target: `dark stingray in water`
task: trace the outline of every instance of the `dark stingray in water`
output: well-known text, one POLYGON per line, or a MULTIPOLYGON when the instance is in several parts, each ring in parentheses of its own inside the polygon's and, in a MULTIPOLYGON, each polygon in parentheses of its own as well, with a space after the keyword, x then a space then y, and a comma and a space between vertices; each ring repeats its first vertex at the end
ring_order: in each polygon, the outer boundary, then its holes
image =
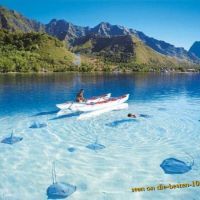
POLYGON ((162 162, 160 166, 166 174, 183 174, 189 172, 192 168, 192 167, 194 164, 194 160, 189 164, 187 164, 183 161, 173 158, 169 158, 167 159, 166 159, 162 162))
POLYGON ((139 114, 139 117, 146 118, 151 118, 152 116, 151 115, 143 114, 139 114))
POLYGON ((69 152, 73 152, 77 150, 73 147, 69 147, 68 150, 69 152))
POLYGON ((100 150, 105 148, 105 146, 103 145, 98 143, 98 139, 96 139, 95 143, 90 144, 85 147, 95 151, 100 150))
POLYGON ((161 107, 157 109, 160 111, 166 111, 168 109, 161 107))
POLYGON ((64 115, 59 116, 49 119, 52 120, 56 120, 65 118, 69 118, 73 117, 78 116, 81 114, 77 112, 78 113, 71 113, 64 115))
POLYGON ((120 124, 132 122, 136 122, 138 120, 134 119, 123 119, 121 120, 117 120, 110 123, 108 123, 105 125, 112 127, 116 127, 120 125, 120 124))
POLYGON ((13 144, 21 141, 24 139, 22 137, 14 136, 14 132, 12 132, 10 136, 3 139, 1 142, 2 143, 13 145, 13 144))
POLYGON ((47 193, 48 199, 63 199, 69 197, 70 195, 76 191, 76 186, 71 185, 66 183, 54 183, 47 188, 47 193))
POLYGON ((35 122, 28 128, 42 128, 47 126, 47 123, 43 123, 35 122))
POLYGON ((53 183, 47 188, 47 193, 48 199, 63 199, 68 197, 73 193, 76 191, 76 186, 74 186, 70 184, 61 182, 57 182, 56 179, 55 163, 53 163, 52 174, 53 183))

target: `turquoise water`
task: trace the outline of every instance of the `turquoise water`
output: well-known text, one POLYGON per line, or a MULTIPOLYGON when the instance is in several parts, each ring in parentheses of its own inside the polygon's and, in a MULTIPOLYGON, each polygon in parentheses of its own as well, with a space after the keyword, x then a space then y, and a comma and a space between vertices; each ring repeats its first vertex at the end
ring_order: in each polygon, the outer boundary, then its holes
POLYGON ((131 187, 140 187, 155 186, 162 184, 190 183, 200 179, 200 114, 200 74, 194 74, 62 74, 0 75, 0 140, 9 135, 15 128, 15 135, 24 138, 19 142, 12 145, 0 143, 0 199, 13 200, 40 200, 47 199, 46 190, 52 183, 51 171, 53 160, 56 164, 57 181, 71 184, 77 186, 77 190, 67 199, 74 200, 130 200, 134 199, 141 200, 161 200, 175 199, 188 200, 198 199, 200 194, 200 187, 194 187, 161 191, 143 192, 131 192, 131 187), (79 88, 84 88, 86 97, 112 92, 113 96, 118 96, 126 93, 130 93, 129 108, 124 110, 110 112, 85 120, 78 120, 78 115, 68 115, 60 117, 56 117, 57 110, 54 104, 73 99, 79 88), (187 163, 195 160, 191 170, 182 174, 165 174, 160 165, 166 158, 175 158, 187 163), (96 151, 85 147, 95 142, 98 136, 98 143, 106 147, 96 151), (29 128, 34 121, 48 124, 45 128, 34 129, 29 128), (127 120, 127 113, 143 114, 148 116, 139 117, 135 120, 127 120))

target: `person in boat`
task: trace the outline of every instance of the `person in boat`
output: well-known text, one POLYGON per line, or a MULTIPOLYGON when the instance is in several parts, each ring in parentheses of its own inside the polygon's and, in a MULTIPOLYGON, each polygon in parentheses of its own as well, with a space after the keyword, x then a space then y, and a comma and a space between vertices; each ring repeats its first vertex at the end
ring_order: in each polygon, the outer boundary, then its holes
POLYGON ((86 100, 84 97, 84 91, 82 88, 78 93, 76 97, 76 102, 85 102, 86 100))
POLYGON ((130 118, 135 118, 138 117, 134 114, 129 113, 127 116, 130 118))

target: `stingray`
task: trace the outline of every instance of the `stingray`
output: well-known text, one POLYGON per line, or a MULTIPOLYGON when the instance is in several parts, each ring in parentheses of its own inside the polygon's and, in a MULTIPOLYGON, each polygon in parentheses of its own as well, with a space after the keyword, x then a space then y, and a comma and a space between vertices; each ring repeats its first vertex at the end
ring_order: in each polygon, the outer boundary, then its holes
POLYGON ((28 128, 42 128, 47 126, 47 123, 43 123, 35 122, 28 128))
POLYGON ((55 163, 53 163, 52 174, 53 183, 48 187, 46 192, 47 192, 48 199, 63 199, 68 197, 73 194, 76 190, 76 186, 66 183, 61 182, 57 182, 56 179, 55 163))
POLYGON ((120 125, 120 124, 132 122, 136 122, 138 120, 134 119, 123 119, 121 120, 117 120, 110 123, 108 123, 105 125, 112 127, 116 127, 120 125))
POLYGON ((157 109, 160 111, 166 111, 168 109, 161 107, 157 109))
POLYGON ((69 152, 73 152, 77 150, 73 147, 69 147, 68 150, 69 152))
POLYGON ((64 115, 59 116, 49 119, 50 120, 56 120, 65 118, 69 118, 77 116, 81 115, 80 114, 79 112, 75 113, 71 113, 64 115))
POLYGON ((90 144, 85 147, 87 148, 95 151, 103 149, 106 147, 103 145, 98 143, 98 139, 97 137, 95 143, 90 144))
POLYGON ((2 143, 13 145, 15 143, 22 141, 23 138, 18 136, 14 136, 14 131, 12 131, 11 135, 8 137, 4 138, 1 142, 2 143))
POLYGON ((166 174, 183 174, 189 172, 192 168, 192 167, 194 164, 194 160, 190 163, 188 164, 183 161, 173 158, 169 158, 167 159, 166 159, 162 162, 160 166, 166 174))
POLYGON ((146 118, 151 118, 152 116, 145 114, 139 114, 139 117, 146 118))

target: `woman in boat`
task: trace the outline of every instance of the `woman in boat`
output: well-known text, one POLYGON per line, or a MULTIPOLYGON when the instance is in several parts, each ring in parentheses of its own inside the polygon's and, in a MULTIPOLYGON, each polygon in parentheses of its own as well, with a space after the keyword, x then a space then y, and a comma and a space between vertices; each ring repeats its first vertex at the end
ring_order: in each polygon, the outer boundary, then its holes
POLYGON ((76 102, 85 102, 86 101, 83 95, 84 94, 84 90, 82 88, 77 95, 76 98, 76 102))

